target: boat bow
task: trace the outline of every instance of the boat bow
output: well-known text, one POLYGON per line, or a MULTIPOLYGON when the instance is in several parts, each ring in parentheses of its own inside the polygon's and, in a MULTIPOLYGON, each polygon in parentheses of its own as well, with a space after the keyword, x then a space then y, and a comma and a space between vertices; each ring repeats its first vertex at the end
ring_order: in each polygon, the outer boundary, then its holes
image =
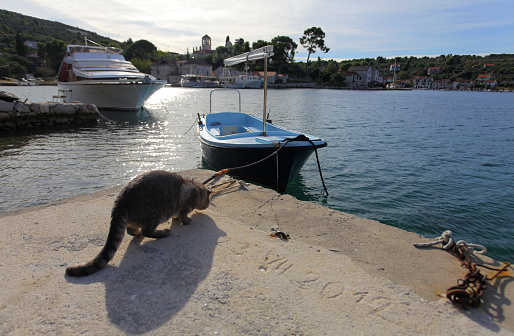
POLYGON ((299 171, 310 156, 318 148, 327 146, 326 142, 321 138, 290 130, 281 126, 270 123, 266 118, 267 84, 267 59, 273 55, 273 46, 270 45, 250 52, 224 60, 226 66, 233 65, 251 60, 264 59, 264 105, 262 118, 241 112, 241 96, 238 90, 230 89, 219 89, 211 91, 210 104, 210 113, 199 117, 197 129, 197 135, 201 144, 203 158, 209 165, 218 170, 228 169, 229 173, 259 183, 272 187, 280 192, 285 191, 287 185, 299 171), (231 91, 239 93, 239 112, 212 112, 212 98, 213 92, 226 92, 231 91))

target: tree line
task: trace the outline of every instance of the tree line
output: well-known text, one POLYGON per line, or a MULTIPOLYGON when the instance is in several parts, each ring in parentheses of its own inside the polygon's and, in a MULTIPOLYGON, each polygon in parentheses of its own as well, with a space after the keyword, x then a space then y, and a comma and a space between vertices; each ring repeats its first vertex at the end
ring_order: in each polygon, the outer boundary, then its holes
MULTIPOLYGON (((274 54, 268 70, 286 74, 293 80, 304 81, 316 81, 321 85, 340 87, 344 85, 345 75, 351 66, 372 66, 380 71, 381 76, 393 76, 389 68, 396 61, 400 66, 400 70, 397 74, 399 79, 408 80, 418 76, 426 76, 429 67, 441 67, 442 73, 433 77, 434 79, 473 80, 480 74, 491 74, 503 87, 514 87, 514 54, 496 54, 484 56, 468 55, 442 55, 438 57, 398 57, 394 59, 387 59, 381 56, 377 57, 339 61, 318 56, 316 60, 311 60, 311 56, 318 51, 326 53, 331 49, 325 43, 325 34, 321 27, 312 27, 305 30, 298 43, 288 36, 279 35, 270 40, 245 41, 243 37, 237 38, 233 44, 219 46, 204 59, 215 68, 222 66, 225 58, 240 54, 270 44, 274 44, 274 54), (299 44, 308 51, 307 61, 296 62, 295 57, 299 44)), ((32 73, 37 77, 45 78, 55 76, 65 51, 66 44, 82 44, 85 36, 100 44, 123 49, 126 59, 131 61, 141 72, 151 73, 151 63, 171 56, 167 53, 160 50, 151 42, 147 40, 133 41, 130 37, 127 41, 121 42, 75 27, 56 22, 35 18, 0 9, 0 76, 11 77, 19 74, 32 73), (44 63, 38 65, 28 60, 26 56, 31 51, 35 52, 44 59, 44 63), (27 40, 39 42, 37 50, 31 50, 23 42, 27 40)), ((173 55, 176 60, 189 59, 191 55, 188 50, 185 54, 173 55)), ((262 69, 262 61, 252 65, 255 70, 262 69)))
MULTIPOLYGON (((259 40, 252 43, 250 49, 250 43, 242 38, 236 39, 234 44, 230 46, 218 46, 213 53, 208 55, 205 59, 208 63, 212 65, 214 69, 223 65, 223 60, 229 57, 254 50, 270 44, 274 46, 274 55, 271 60, 270 69, 281 73, 289 73, 294 71, 296 67, 294 59, 298 45, 293 39, 288 36, 282 36, 280 35, 273 38, 271 41, 259 40)), ((316 52, 318 49, 326 53, 330 50, 325 44, 325 32, 319 27, 313 27, 305 30, 299 41, 302 46, 308 50, 308 56, 306 64, 305 72, 307 74, 310 55, 316 52)), ((226 41, 229 41, 229 36, 227 36, 226 41)))
MULTIPOLYGON (((82 44, 85 36, 104 46, 116 47, 124 50, 125 58, 130 61, 142 72, 150 73, 151 63, 167 57, 167 53, 156 48, 154 44, 147 40, 134 41, 130 38, 126 41, 120 42, 77 27, 73 27, 60 23, 36 18, 0 9, 0 77, 15 77, 20 74, 32 73, 37 77, 51 77, 56 75, 66 48, 67 44, 82 44), (32 63, 26 57, 29 52, 35 52, 45 60, 43 64, 32 63), (28 40, 38 42, 37 50, 32 50, 23 43, 28 40)), ((228 47, 224 46, 217 47, 214 53, 207 56, 205 60, 215 68, 223 65, 223 59, 270 44, 274 44, 274 55, 269 69, 281 73, 297 73, 307 79, 308 61, 303 72, 298 67, 304 65, 295 63, 294 59, 298 44, 287 36, 277 36, 270 41, 260 40, 251 43, 241 38, 237 38, 234 44, 228 47)), ((324 44, 325 33, 318 27, 313 27, 304 31, 304 35, 300 40, 300 44, 308 50, 309 56, 319 50, 326 52, 330 51, 324 44)), ((188 53, 177 55, 176 59, 187 59, 192 56, 188 53)))

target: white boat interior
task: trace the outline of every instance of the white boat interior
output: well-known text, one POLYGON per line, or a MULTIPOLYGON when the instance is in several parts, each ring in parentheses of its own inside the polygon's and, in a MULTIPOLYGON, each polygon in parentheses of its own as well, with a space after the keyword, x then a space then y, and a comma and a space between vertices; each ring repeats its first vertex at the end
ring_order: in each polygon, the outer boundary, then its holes
MULTIPOLYGON (((200 133, 206 143, 222 145, 228 147, 238 147, 243 146, 248 148, 253 147, 266 147, 270 146, 275 147, 282 145, 285 139, 294 138, 301 134, 305 135, 309 139, 317 145, 322 144, 323 140, 306 134, 290 130, 274 124, 266 123, 266 134, 263 136, 263 123, 261 119, 253 115, 237 112, 221 112, 204 115, 203 123, 205 126, 200 127, 200 133)), ((306 146, 301 142, 292 142, 288 147, 306 146)))

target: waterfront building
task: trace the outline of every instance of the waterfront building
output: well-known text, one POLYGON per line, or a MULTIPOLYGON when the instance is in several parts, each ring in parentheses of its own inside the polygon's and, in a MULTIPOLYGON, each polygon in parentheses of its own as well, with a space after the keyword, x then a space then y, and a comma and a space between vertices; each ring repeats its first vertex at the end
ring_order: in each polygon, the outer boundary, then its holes
POLYGON ((437 90, 451 90, 453 89, 453 85, 450 79, 443 79, 441 80, 434 80, 432 84, 432 89, 437 90))
POLYGON ((439 67, 430 67, 428 70, 428 74, 429 76, 442 74, 442 69, 439 67))
POLYGON ((433 78, 426 76, 416 76, 413 80, 414 89, 430 89, 432 88, 433 78))
POLYGON ((353 66, 348 69, 348 72, 351 78, 345 80, 346 83, 351 85, 347 85, 347 87, 362 89, 375 87, 378 83, 379 84, 383 83, 383 78, 379 75, 379 70, 374 68, 370 66, 353 66), (356 75, 351 74, 355 73, 356 75))
POLYGON ((391 64, 390 67, 390 71, 392 72, 396 71, 400 71, 400 64, 391 64))
POLYGON ((203 76, 212 76, 212 66, 204 60, 200 59, 180 60, 179 61, 163 59, 151 65, 151 75, 159 79, 166 80, 168 84, 179 85, 182 75, 191 74, 203 76))
POLYGON ((457 80, 453 82, 453 89, 455 90, 464 91, 469 90, 473 87, 473 83, 471 80, 467 80, 461 79, 462 80, 457 80))
MULTIPOLYGON (((268 71, 267 74, 267 80, 269 84, 273 84, 276 82, 280 75, 273 71, 268 71)), ((264 80, 264 71, 252 71, 251 75, 254 76, 258 77, 259 79, 264 80)))

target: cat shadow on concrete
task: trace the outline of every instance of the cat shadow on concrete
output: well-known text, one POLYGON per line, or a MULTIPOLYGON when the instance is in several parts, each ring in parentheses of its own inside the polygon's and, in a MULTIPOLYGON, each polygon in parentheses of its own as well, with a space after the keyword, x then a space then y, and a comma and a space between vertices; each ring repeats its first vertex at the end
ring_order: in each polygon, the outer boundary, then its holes
POLYGON ((104 279, 106 294, 106 307, 110 321, 124 332, 135 334, 142 334, 158 328, 175 316, 187 303, 201 281, 207 277, 211 269, 215 249, 219 238, 226 235, 209 216, 201 213, 195 213, 192 217, 192 224, 183 226, 177 221, 173 221, 171 227, 172 235, 166 238, 154 240, 137 236, 132 239, 119 266, 115 269, 109 267, 105 270, 111 273, 104 279))

